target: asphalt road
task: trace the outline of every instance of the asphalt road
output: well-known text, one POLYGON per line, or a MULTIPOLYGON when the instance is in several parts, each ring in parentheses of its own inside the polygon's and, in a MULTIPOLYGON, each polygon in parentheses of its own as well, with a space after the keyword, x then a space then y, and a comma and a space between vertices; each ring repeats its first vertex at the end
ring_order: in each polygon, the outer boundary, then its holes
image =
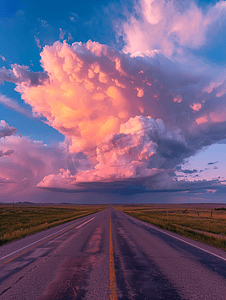
POLYGON ((157 299, 219 299, 226 300, 226 252, 180 236, 135 219, 110 207, 103 211, 50 229, 0 247, 0 300, 19 300, 34 299, 47 300, 70 299, 157 299))

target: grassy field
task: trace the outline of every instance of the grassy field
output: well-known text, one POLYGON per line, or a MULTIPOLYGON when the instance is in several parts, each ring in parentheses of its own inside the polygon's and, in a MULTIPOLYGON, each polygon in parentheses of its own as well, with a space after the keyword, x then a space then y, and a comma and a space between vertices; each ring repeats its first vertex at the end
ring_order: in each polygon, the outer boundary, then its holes
POLYGON ((2 245, 13 240, 29 235, 66 222, 100 211, 108 207, 103 205, 66 205, 62 206, 58 205, 53 206, 39 205, 36 206, 32 205, 27 205, 17 204, 13 206, 11 205, 0 205, 0 245, 2 245))
POLYGON ((188 204, 186 205, 182 204, 178 205, 172 204, 165 205, 129 205, 125 206, 121 205, 115 205, 114 207, 132 216, 162 228, 210 245, 226 250, 226 206, 222 205, 206 204, 188 204))

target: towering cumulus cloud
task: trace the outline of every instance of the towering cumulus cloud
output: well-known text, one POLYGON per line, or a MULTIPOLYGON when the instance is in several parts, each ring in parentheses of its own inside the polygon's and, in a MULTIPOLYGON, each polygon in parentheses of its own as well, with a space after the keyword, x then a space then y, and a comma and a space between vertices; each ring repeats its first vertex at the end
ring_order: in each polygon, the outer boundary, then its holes
MULTIPOLYGON (((120 125, 129 119, 129 117, 137 115, 144 111, 142 103, 137 96, 139 92, 133 78, 133 74, 127 74, 127 66, 122 67, 122 63, 126 63, 124 56, 106 46, 94 42, 88 41, 86 44, 76 43, 70 46, 66 43, 57 42, 51 47, 46 46, 41 54, 43 68, 47 72, 49 79, 43 84, 32 86, 28 86, 22 83, 17 86, 17 90, 22 94, 22 98, 33 107, 35 113, 43 115, 47 120, 48 124, 57 129, 66 136, 70 152, 81 150, 94 146, 102 141, 108 133, 118 132, 120 125)), ((139 70, 140 72, 140 67, 136 67, 135 74, 139 70)))
POLYGON ((66 136, 62 145, 66 159, 67 167, 61 168, 58 174, 48 174, 38 183, 37 187, 53 188, 76 189, 81 182, 109 182, 145 178, 145 185, 148 181, 151 188, 154 181, 156 188, 161 186, 161 175, 172 187, 177 182, 168 176, 178 164, 204 147, 226 138, 226 90, 225 75, 219 71, 217 75, 211 67, 189 55, 196 62, 197 68, 188 68, 185 48, 196 49, 206 43, 206 33, 210 25, 216 23, 217 17, 221 18, 224 7, 221 2, 204 14, 194 3, 182 8, 170 1, 143 0, 136 7, 137 18, 128 13, 127 22, 122 25, 125 44, 123 51, 118 51, 108 46, 91 41, 85 43, 77 42, 71 45, 57 41, 51 46, 45 46, 41 53, 41 64, 44 72, 31 73, 27 67, 15 65, 9 70, 1 69, 0 75, 1 80, 14 82, 23 100, 31 106, 35 115, 44 117, 48 124, 66 136))
MULTIPOLYGON (((91 182, 102 181, 106 182, 124 180, 130 178, 145 178, 164 172, 164 169, 160 169, 160 166, 166 164, 166 158, 160 150, 160 156, 158 153, 159 145, 165 141, 174 148, 179 145, 182 148, 186 148, 186 143, 183 134, 180 130, 169 131, 165 129, 164 122, 160 119, 155 120, 150 117, 136 116, 138 117, 132 118, 126 123, 120 126, 120 133, 116 134, 108 134, 101 144, 100 143, 96 149, 96 164, 91 169, 90 166, 84 171, 85 161, 88 163, 89 159, 86 155, 82 157, 83 165, 80 164, 81 161, 74 160, 74 165, 77 166, 77 174, 72 177, 68 169, 65 173, 62 169, 61 172, 58 176, 51 175, 44 178, 42 182, 37 186, 41 187, 65 187, 65 178, 67 183, 67 187, 76 187, 77 182, 91 182), (155 167, 149 167, 150 163, 155 164, 155 167)), ((169 151, 169 150, 166 146, 166 150, 169 151)))

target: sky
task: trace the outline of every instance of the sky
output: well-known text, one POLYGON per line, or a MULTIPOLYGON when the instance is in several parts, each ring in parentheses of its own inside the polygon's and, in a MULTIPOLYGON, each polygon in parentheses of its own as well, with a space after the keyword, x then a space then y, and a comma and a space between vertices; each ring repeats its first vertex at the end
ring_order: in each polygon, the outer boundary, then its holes
POLYGON ((226 1, 195 1, 149 0, 125 1, 91 0, 83 3, 76 1, 36 1, 20 0, 14 1, 2 0, 0 4, 0 192, 0 202, 24 201, 33 202, 110 203, 221 202, 226 203, 226 54, 226 1))

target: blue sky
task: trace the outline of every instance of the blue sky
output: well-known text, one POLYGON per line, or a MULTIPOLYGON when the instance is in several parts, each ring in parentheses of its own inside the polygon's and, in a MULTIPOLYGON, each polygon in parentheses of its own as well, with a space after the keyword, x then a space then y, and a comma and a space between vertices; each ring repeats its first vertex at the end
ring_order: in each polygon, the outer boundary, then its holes
MULTIPOLYGON (((0 63, 2 83, 0 87, 0 119, 8 124, 2 123, 2 131, 7 132, 1 139, 0 150, 0 186, 2 199, 9 199, 25 195, 29 199, 42 192, 36 186, 47 189, 70 189, 71 182, 93 181, 89 178, 100 178, 96 181, 121 181, 133 178, 145 177, 151 179, 142 183, 146 189, 164 189, 159 182, 164 181, 167 188, 184 188, 187 183, 195 181, 198 188, 202 186, 202 181, 206 180, 211 188, 224 183, 226 162, 225 147, 226 140, 225 95, 226 60, 225 56, 226 26, 226 6, 223 1, 166 1, 167 5, 162 1, 90 1, 83 3, 76 1, 10 1, 2 0, 0 6, 0 41, 0 63), (50 101, 46 95, 41 108, 38 98, 33 97, 33 86, 27 83, 34 74, 41 80, 35 93, 45 86, 47 91, 58 86, 56 82, 50 87, 44 80, 45 73, 50 78, 57 68, 52 57, 59 55, 59 49, 55 46, 57 41, 62 44, 65 40, 65 57, 74 51, 84 64, 98 63, 102 73, 115 77, 109 80, 115 80, 114 94, 108 86, 103 88, 108 97, 115 99, 113 95, 119 91, 123 98, 116 109, 119 120, 116 125, 107 126, 104 133, 100 130, 95 140, 91 135, 82 133, 82 126, 91 126, 82 119, 86 113, 78 117, 84 123, 76 124, 78 113, 74 113, 74 119, 65 125, 66 121, 61 119, 58 112, 54 112, 54 106, 49 110, 50 101), (120 148, 119 163, 127 167, 117 167, 115 172, 103 170, 113 170, 115 154, 107 158, 111 163, 101 161, 98 157, 99 149, 95 155, 97 160, 90 159, 90 149, 109 139, 108 134, 113 134, 111 142, 118 141, 120 133, 129 136, 136 143, 130 147, 148 153, 148 159, 136 153, 137 159, 129 160, 124 148, 120 148), (163 120, 165 131, 161 133, 160 123, 152 122, 150 126, 155 126, 161 141, 161 146, 152 139, 152 143, 144 142, 146 132, 143 124, 149 122, 148 116, 163 120), (107 45, 108 53, 114 50, 121 63, 120 67, 123 71, 109 69, 112 54, 105 54, 103 45, 107 45), (24 149, 22 145, 27 145, 27 155, 33 157, 29 161, 21 163, 24 149), (137 74, 144 74, 149 81, 147 88, 144 88, 137 74), (138 140, 131 135, 139 128, 139 139, 140 147, 136 144, 138 140), (131 132, 125 131, 123 123, 134 128, 131 132), (78 163, 76 154, 81 152, 85 155, 78 163), (47 55, 52 55, 51 67, 48 66, 47 55), (94 47, 99 47, 102 54, 96 54, 94 47), (147 119, 134 119, 140 115, 147 119), (68 156, 72 157, 72 164, 68 162, 68 156), (42 153, 47 153, 47 157, 42 159, 42 153), (81 41, 84 46, 73 44, 81 41), (128 75, 136 79, 128 81, 128 75), (92 45, 86 44, 88 40, 92 40, 92 45), (25 72, 24 66, 28 66, 29 71, 25 72), (102 170, 102 175, 95 170, 102 170), (13 72, 13 64, 17 66, 13 72), (18 170, 13 174, 13 168, 18 170), (143 73, 139 73, 139 67, 143 73)), ((90 120, 95 120, 98 107, 89 116, 90 120)), ((112 116, 107 115, 103 126, 109 121, 112 116)), ((65 193, 65 197, 71 200, 71 195, 65 193)), ((56 197, 61 200, 62 193, 56 197)), ((64 109, 69 109, 64 102, 64 109)), ((86 99, 81 99, 86 104, 86 99)))

